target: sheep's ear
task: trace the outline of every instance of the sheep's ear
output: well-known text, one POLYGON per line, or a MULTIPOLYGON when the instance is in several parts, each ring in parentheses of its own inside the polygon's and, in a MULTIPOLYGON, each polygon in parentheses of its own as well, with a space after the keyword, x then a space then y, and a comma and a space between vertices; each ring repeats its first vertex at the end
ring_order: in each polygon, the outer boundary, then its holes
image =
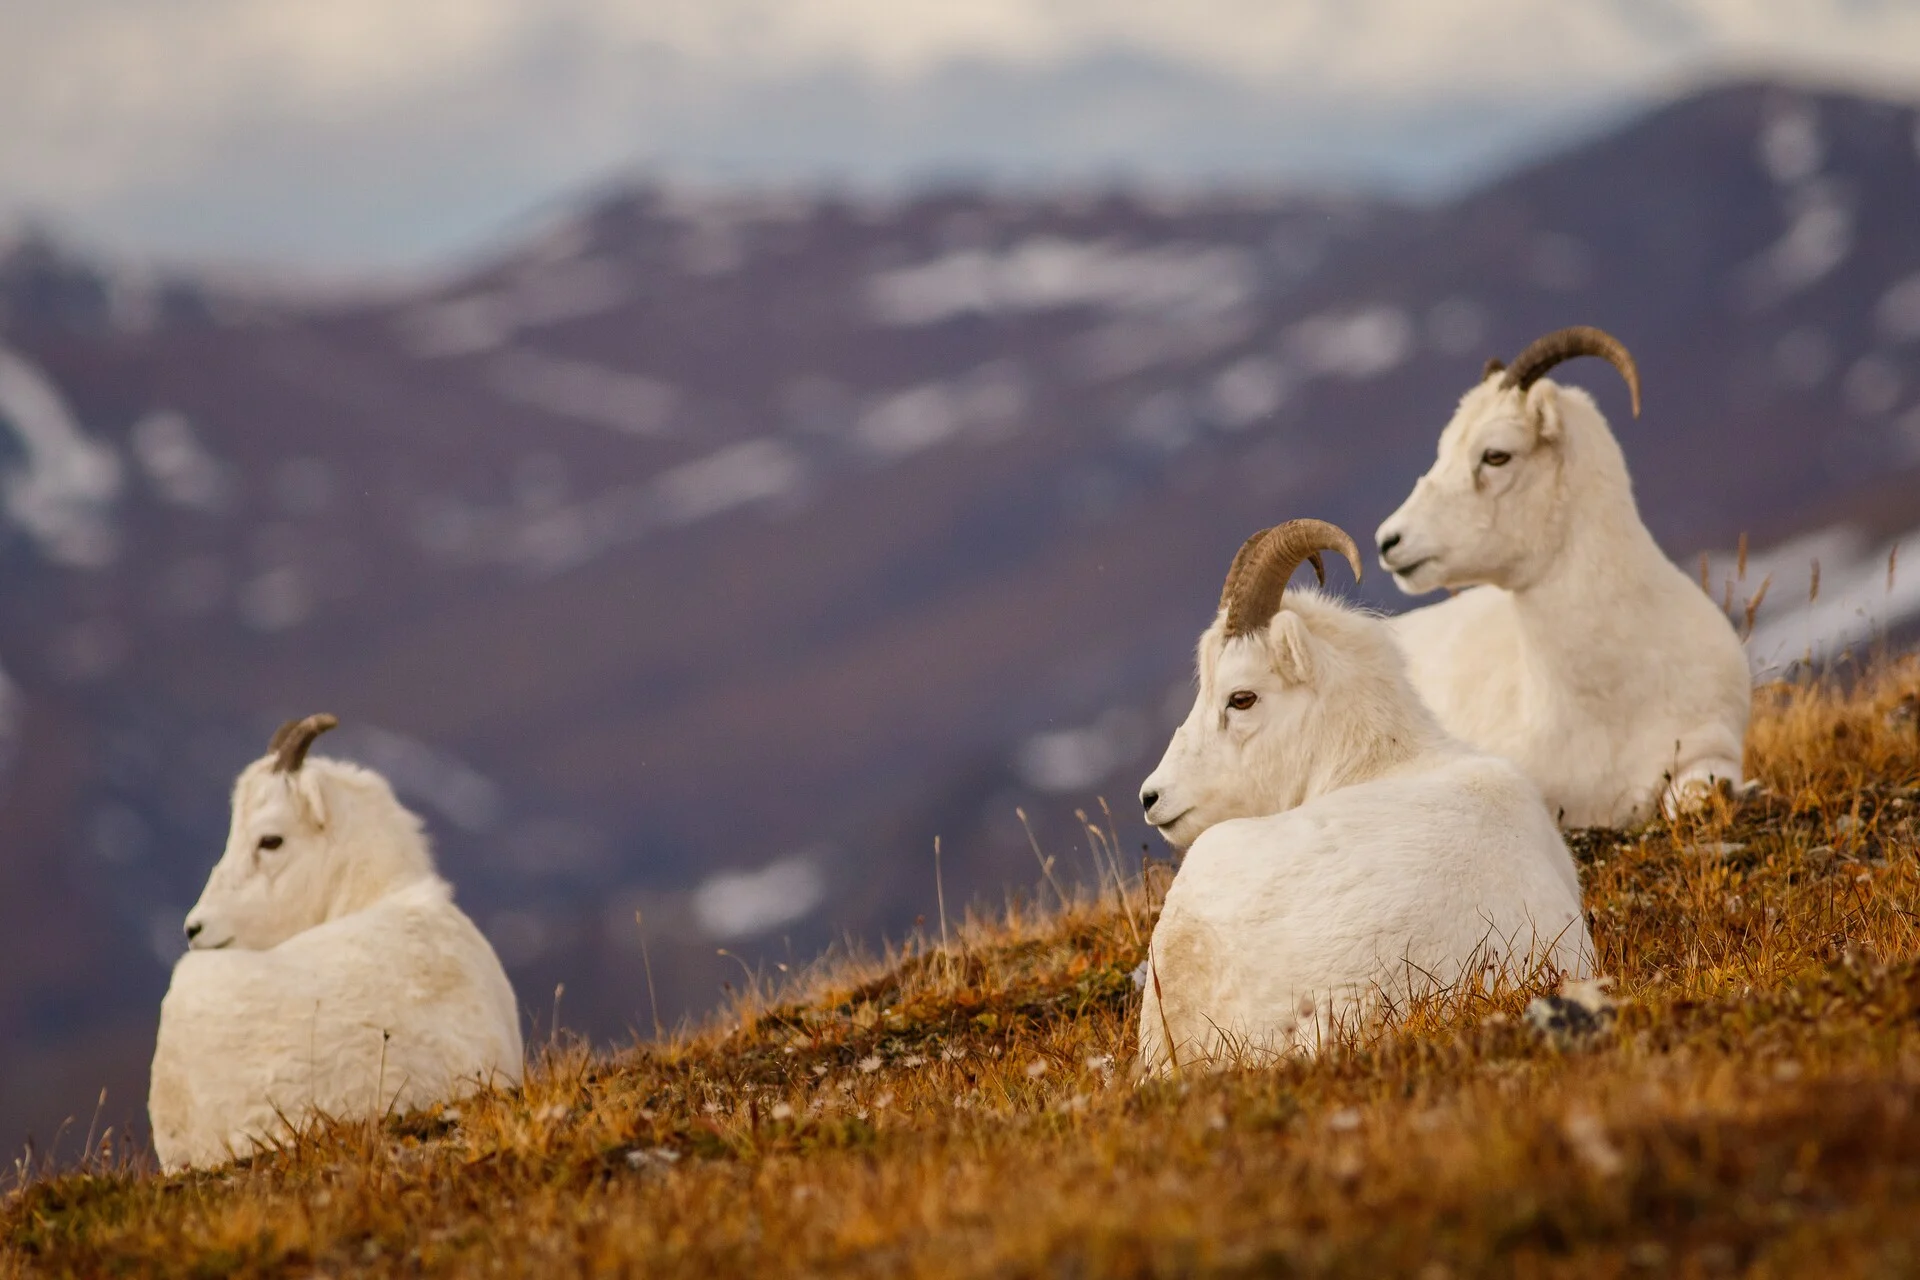
POLYGON ((303 769, 297 772, 287 775, 295 796, 309 821, 318 829, 325 829, 328 819, 327 806, 318 770, 303 769))
POLYGON ((1539 440, 1548 443, 1558 442, 1562 434, 1562 415, 1558 386, 1549 380, 1543 379, 1531 385, 1526 394, 1525 406, 1528 419, 1533 425, 1539 440))
POLYGON ((1276 672, 1290 684, 1305 684, 1311 681, 1314 673, 1313 640, 1303 620, 1292 610, 1283 608, 1274 618, 1268 629, 1268 644, 1276 672))

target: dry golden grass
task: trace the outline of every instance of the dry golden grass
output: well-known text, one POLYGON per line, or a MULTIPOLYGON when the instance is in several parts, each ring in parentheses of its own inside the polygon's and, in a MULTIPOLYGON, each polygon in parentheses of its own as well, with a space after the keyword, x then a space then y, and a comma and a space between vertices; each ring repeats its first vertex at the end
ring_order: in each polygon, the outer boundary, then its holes
POLYGON ((1465 993, 1420 1009, 1317 1061, 1133 1087, 1127 1075, 1134 986, 1152 894, 1095 903, 964 926, 951 946, 816 973, 778 1002, 747 1002, 720 1027, 669 1045, 597 1058, 574 1046, 550 1050, 523 1088, 376 1125, 337 1126, 225 1171, 162 1179, 127 1155, 100 1154, 91 1170, 31 1180, 0 1208, 0 1272, 96 1275, 539 1273, 962 1275, 1247 1273, 1376 1275, 1913 1274, 1920 1264, 1920 666, 1908 659, 1855 684, 1762 690, 1750 747, 1761 795, 1698 820, 1576 836, 1597 942, 1621 1003, 1618 1019, 1584 1049, 1554 1048, 1526 1030, 1523 989, 1465 993))

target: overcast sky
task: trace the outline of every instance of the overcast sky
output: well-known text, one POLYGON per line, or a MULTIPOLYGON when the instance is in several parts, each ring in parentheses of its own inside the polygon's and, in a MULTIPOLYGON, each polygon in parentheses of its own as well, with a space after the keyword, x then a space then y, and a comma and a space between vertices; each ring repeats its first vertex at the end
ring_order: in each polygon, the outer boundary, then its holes
POLYGON ((1762 68, 1920 97, 1920 0, 641 0, 0 0, 0 223, 30 216, 84 242, 138 255, 252 260, 328 269, 426 263, 471 249, 533 212, 623 173, 650 172, 727 180, 889 183, 967 174, 1025 182, 1128 176, 1176 180, 1355 181, 1414 191, 1459 184, 1550 140, 1705 77, 1762 68))

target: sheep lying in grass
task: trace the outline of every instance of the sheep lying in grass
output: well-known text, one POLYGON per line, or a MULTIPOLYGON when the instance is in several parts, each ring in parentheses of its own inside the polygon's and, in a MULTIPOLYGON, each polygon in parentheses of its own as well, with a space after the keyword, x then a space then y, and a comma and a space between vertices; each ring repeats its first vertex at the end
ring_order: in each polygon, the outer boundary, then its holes
POLYGON ((1467 392, 1441 437, 1437 461, 1377 533, 1381 561, 1407 593, 1466 587, 1458 596, 1393 619, 1413 683, 1446 728, 1472 744, 1515 761, 1540 787, 1549 807, 1568 825, 1623 825, 1648 815, 1658 801, 1671 813, 1739 780, 1752 691, 1745 653, 1727 618, 1691 579, 1666 559, 1640 519, 1623 454, 1590 396, 1542 377, 1547 370, 1575 355, 1601 355, 1621 370, 1639 406, 1638 371, 1624 345, 1596 328, 1574 328, 1550 334, 1527 347, 1509 369, 1491 360, 1481 384, 1467 392))
POLYGON ((267 755, 245 768, 235 786, 228 846, 185 924, 191 950, 177 963, 162 1009, 148 1103, 155 1149, 167 1169, 215 1164, 281 1139, 312 1114, 359 1119, 446 1099, 485 1081, 518 1082, 523 1048, 514 993, 490 945, 453 902, 449 885, 438 877, 418 818, 399 804, 384 778, 349 763, 306 756, 314 738, 337 722, 324 714, 288 724, 276 734, 267 755))
POLYGON ((1406 679, 1403 660, 1385 623, 1312 590, 1284 592, 1298 565, 1337 549, 1359 574, 1359 554, 1348 535, 1323 521, 1297 520, 1249 538, 1228 573, 1218 618, 1199 639, 1197 699, 1141 793, 1147 818, 1175 847, 1188 846, 1151 940, 1146 990, 1138 1033, 1141 1064, 1146 1071, 1315 1050, 1386 1001, 1401 1002, 1489 970, 1524 976, 1549 967, 1580 978, 1591 968, 1591 949, 1572 860, 1536 789, 1512 763, 1467 748, 1444 733, 1406 679))

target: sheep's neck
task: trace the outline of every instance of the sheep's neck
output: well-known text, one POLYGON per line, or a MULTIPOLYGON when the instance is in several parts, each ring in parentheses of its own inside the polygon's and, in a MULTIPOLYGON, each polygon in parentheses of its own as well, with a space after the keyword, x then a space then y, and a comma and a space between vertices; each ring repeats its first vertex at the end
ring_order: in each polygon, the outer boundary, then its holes
POLYGON ((1592 691, 1597 698, 1612 699, 1621 679, 1642 661, 1638 633, 1658 586, 1673 570, 1641 521, 1630 497, 1614 497, 1602 507, 1576 512, 1572 529, 1551 571, 1529 587, 1511 593, 1522 636, 1528 674, 1555 690, 1592 691))
POLYGON ((1286 808, 1296 807, 1322 795, 1417 767, 1421 761, 1458 745, 1446 736, 1411 687, 1384 690, 1369 723, 1369 730, 1359 747, 1308 772, 1297 795, 1286 808))
POLYGON ((335 919, 367 909, 386 897, 412 887, 439 878, 431 869, 407 869, 396 873, 392 865, 375 867, 368 858, 350 858, 343 860, 343 872, 332 886, 326 918, 335 919))

